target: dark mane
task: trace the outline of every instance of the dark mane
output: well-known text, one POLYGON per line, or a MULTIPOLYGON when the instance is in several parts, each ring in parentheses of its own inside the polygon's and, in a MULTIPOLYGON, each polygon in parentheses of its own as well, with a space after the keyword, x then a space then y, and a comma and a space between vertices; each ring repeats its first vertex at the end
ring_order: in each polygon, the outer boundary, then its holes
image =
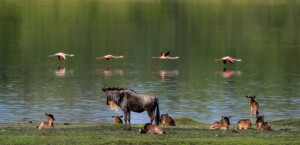
POLYGON ((113 87, 110 87, 106 88, 102 88, 104 92, 109 91, 118 91, 129 90, 135 93, 137 93, 137 92, 131 89, 123 88, 113 87))

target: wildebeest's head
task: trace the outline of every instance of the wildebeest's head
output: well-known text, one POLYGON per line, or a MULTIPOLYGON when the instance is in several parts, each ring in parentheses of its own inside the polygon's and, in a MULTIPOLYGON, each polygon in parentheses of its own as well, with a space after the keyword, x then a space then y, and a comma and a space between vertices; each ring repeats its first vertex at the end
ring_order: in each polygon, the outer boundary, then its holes
POLYGON ((228 123, 226 124, 230 125, 229 117, 230 118, 233 116, 225 117, 227 116, 222 116, 222 120, 223 119, 228 123))
POLYGON ((256 118, 256 123, 263 122, 264 122, 264 115, 257 115, 256 118))
POLYGON ((120 90, 122 89, 118 88, 112 87, 114 88, 102 88, 103 91, 106 92, 107 96, 107 102, 106 100, 107 105, 109 105, 112 110, 117 111, 118 111, 120 104, 124 95, 123 95, 124 93, 120 90))
POLYGON ((54 122, 55 119, 53 115, 51 114, 49 114, 45 113, 45 115, 49 118, 47 119, 52 119, 54 122))

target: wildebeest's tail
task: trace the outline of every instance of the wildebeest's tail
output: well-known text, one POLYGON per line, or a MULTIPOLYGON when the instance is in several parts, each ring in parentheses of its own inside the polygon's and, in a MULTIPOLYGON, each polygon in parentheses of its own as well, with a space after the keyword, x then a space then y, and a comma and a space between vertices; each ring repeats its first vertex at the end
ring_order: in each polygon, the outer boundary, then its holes
POLYGON ((159 103, 158 98, 155 98, 156 109, 156 113, 155 120, 156 125, 159 125, 160 119, 160 114, 159 107, 159 103))
POLYGON ((257 109, 256 114, 256 116, 259 115, 259 111, 257 109))

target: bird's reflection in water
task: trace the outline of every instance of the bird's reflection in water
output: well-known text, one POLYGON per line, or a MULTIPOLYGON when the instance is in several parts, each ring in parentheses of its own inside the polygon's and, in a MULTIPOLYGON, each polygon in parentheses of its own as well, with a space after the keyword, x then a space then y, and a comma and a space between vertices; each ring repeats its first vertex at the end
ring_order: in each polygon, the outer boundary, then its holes
POLYGON ((241 75, 241 71, 237 71, 239 70, 235 71, 231 69, 224 68, 223 71, 222 71, 218 74, 224 78, 228 78, 227 79, 234 77, 232 76, 240 76, 241 75))
POLYGON ((57 77, 64 77, 65 75, 66 70, 64 66, 60 66, 56 69, 55 74, 57 77))
POLYGON ((122 76, 124 73, 125 72, 121 69, 116 69, 112 70, 112 69, 107 68, 105 69, 98 69, 95 71, 99 74, 103 74, 105 76, 109 76, 118 75, 122 76))
POLYGON ((165 71, 167 70, 161 70, 159 71, 153 73, 153 74, 161 77, 162 80, 165 80, 169 78, 178 76, 179 75, 179 71, 177 70, 165 71))

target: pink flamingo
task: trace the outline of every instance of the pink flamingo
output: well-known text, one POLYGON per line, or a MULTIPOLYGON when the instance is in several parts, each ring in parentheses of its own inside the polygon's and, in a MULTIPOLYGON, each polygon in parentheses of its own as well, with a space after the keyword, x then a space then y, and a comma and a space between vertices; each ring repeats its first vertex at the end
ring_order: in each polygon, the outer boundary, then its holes
POLYGON ((171 57, 167 56, 171 53, 169 51, 165 53, 161 53, 161 56, 157 57, 159 56, 155 56, 151 58, 155 59, 179 59, 179 56, 173 57, 171 57))
POLYGON ((108 60, 114 58, 123 58, 126 56, 115 56, 108 54, 110 55, 106 55, 101 57, 97 57, 96 59, 104 59, 108 60))
POLYGON ((74 57, 73 56, 75 55, 73 54, 67 54, 60 52, 52 55, 48 55, 50 56, 48 57, 57 56, 60 61, 65 61, 66 60, 66 56, 74 57))
POLYGON ((239 59, 236 59, 229 56, 226 56, 226 57, 214 59, 217 60, 223 60, 223 62, 225 65, 227 61, 231 63, 234 63, 232 62, 237 61, 238 62, 243 60, 239 59))

